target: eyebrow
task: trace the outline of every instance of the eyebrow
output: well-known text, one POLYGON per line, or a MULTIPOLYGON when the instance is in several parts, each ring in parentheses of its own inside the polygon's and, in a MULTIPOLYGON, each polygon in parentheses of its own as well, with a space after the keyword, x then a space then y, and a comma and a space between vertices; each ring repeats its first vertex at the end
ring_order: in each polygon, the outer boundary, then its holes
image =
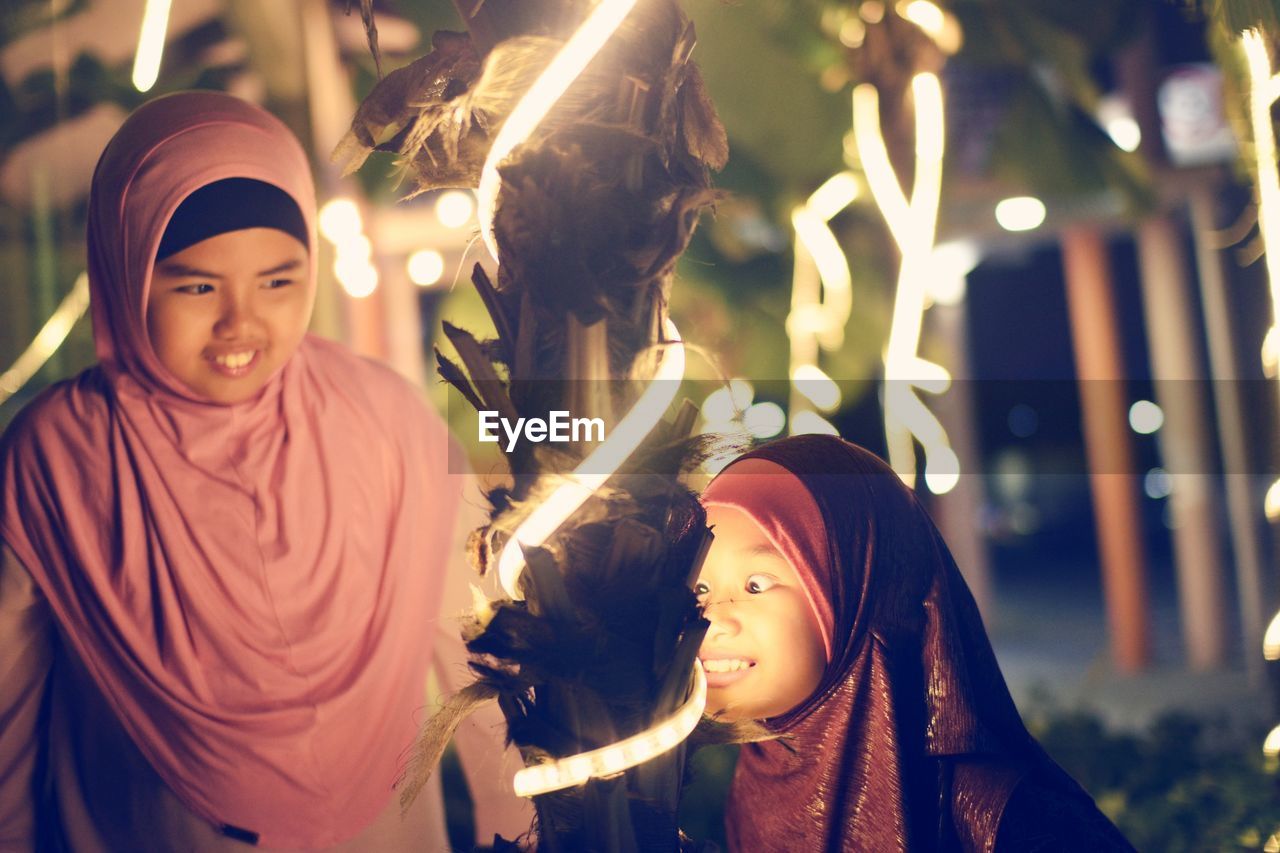
MULTIPOLYGON (((222 278, 220 274, 188 266, 179 262, 166 261, 159 263, 158 270, 167 275, 179 277, 222 278)), ((291 259, 270 268, 257 273, 257 277, 262 277, 299 269, 303 264, 299 259, 291 259)))

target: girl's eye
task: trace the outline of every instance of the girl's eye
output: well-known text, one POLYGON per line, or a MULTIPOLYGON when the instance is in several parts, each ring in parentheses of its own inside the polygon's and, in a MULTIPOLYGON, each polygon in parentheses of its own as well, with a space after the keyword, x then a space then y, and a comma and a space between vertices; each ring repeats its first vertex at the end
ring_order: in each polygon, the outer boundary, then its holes
POLYGON ((267 289, 278 289, 289 285, 293 283, 293 279, 283 278, 275 278, 268 281, 266 285, 267 289))
POLYGON ((214 289, 212 285, 207 283, 200 283, 196 284, 191 284, 178 287, 176 291, 191 295, 201 295, 213 292, 214 289))
POLYGON ((752 574, 747 580, 745 587, 746 591, 752 594, 760 594, 774 587, 777 583, 776 579, 764 574, 752 574))
POLYGON ((709 593, 709 585, 699 582, 694 585, 693 590, 696 596, 700 597, 709 593))

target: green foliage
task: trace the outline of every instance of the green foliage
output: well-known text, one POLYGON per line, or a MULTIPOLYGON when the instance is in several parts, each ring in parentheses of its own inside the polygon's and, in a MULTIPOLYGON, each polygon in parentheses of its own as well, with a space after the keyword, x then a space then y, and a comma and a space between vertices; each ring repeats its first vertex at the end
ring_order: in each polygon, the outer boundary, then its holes
POLYGON ((1217 725, 1185 715, 1169 715, 1156 720, 1146 732, 1140 735, 1108 731, 1096 716, 1078 712, 1051 715, 1030 726, 1044 747, 1096 800, 1137 849, 1166 852, 1257 850, 1280 826, 1280 802, 1276 779, 1265 771, 1260 747, 1263 732, 1243 737, 1217 725))

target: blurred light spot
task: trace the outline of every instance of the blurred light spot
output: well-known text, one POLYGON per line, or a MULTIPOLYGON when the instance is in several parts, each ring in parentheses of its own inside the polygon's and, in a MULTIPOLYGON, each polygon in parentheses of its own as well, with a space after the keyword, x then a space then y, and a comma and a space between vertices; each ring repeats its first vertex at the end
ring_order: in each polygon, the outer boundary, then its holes
POLYGON ((859 5, 858 12, 862 19, 868 23, 872 24, 876 24, 883 20, 885 12, 884 4, 878 0, 865 0, 859 5))
POLYGON ((441 194, 436 201, 435 210, 437 216, 441 223, 447 227, 454 228, 462 227, 470 221, 475 209, 472 193, 461 190, 449 190, 441 194))
POLYGON ((901 17, 912 22, 926 33, 936 39, 942 34, 946 26, 946 18, 939 6, 929 0, 906 0, 897 4, 896 10, 901 17))
POLYGON ((844 22, 839 31, 839 40, 846 48, 855 49, 861 47, 865 39, 866 31, 864 23, 858 17, 849 17, 844 22))
POLYGON ((1280 613, 1277 613, 1273 618, 1267 628, 1264 636, 1263 647, 1263 652, 1265 659, 1271 661, 1280 660, 1280 613))
POLYGON ((378 272, 368 258, 340 254, 334 265, 334 273, 340 285, 347 294, 354 298, 365 298, 372 294, 378 285, 378 272))
POLYGON ((1280 330, 1275 326, 1271 326, 1265 335, 1261 351, 1261 358, 1265 376, 1270 379, 1276 378, 1280 364, 1280 330))
POLYGON ((362 228, 362 221, 358 207, 352 199, 339 197, 332 199, 322 206, 319 212, 318 221, 320 233, 331 242, 336 244, 349 237, 360 232, 362 228))
POLYGON ((1264 505, 1264 509, 1267 519, 1271 521, 1275 521, 1280 520, 1280 479, 1277 479, 1269 488, 1266 494, 1264 505))
POLYGON ((754 389, 747 380, 733 379, 727 387, 722 387, 709 394, 702 405, 701 412, 706 421, 713 423, 720 423, 732 421, 740 417, 742 412, 750 405, 754 395, 754 389))
POLYGON ((830 422, 817 413, 808 410, 795 413, 791 418, 790 425, 790 435, 814 434, 839 435, 838 429, 830 422))
POLYGON ((1141 130, 1139 124, 1132 116, 1116 116, 1107 121, 1104 126, 1107 133, 1118 147, 1127 152, 1135 152, 1141 144, 1141 130))
POLYGON ((1270 757, 1280 756, 1280 725, 1270 731, 1264 742, 1263 748, 1264 754, 1270 757))
POLYGON ((1134 431, 1141 434, 1152 434, 1159 430, 1163 424, 1164 418, 1161 408, 1153 402, 1146 400, 1139 400, 1131 405, 1129 412, 1129 423, 1134 431))
POLYGON ((1038 198, 1027 196, 1005 198, 997 204, 995 210, 995 217, 1000 226, 1006 230, 1016 232, 1033 230, 1044 222, 1046 215, 1045 205, 1038 198))
POLYGON ((1172 491, 1170 478, 1164 468, 1156 467, 1145 473, 1144 480, 1144 491, 1149 498, 1158 500, 1168 497, 1172 491))
POLYGON ((1008 426, 1012 434, 1020 438, 1026 438, 1036 433, 1038 429, 1039 421, 1038 414, 1035 409, 1026 404, 1019 403, 1011 408, 1008 415, 1008 426))
POLYGON ((761 402, 750 406, 744 414, 743 422, 749 432, 756 438, 767 439, 778 435, 785 429, 787 420, 785 412, 778 404, 771 402, 761 402))
POLYGON ((407 270, 411 281, 420 286, 427 287, 438 283, 443 276, 445 267, 443 255, 439 251, 432 249, 424 249, 412 253, 407 260, 407 270))
POLYGON ((840 404, 842 395, 838 384, 816 365, 804 364, 797 367, 792 377, 796 390, 808 399, 823 412, 834 411, 840 404))

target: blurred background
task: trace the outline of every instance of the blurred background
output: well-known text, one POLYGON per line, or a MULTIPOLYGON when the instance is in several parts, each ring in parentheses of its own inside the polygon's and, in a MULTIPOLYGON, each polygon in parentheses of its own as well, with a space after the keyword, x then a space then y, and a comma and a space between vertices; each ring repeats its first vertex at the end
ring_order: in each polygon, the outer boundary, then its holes
MULTIPOLYGON (((729 134, 731 161, 716 182, 726 193, 682 260, 670 310, 684 337, 708 355, 691 365, 688 394, 701 406, 705 430, 744 432, 760 440, 791 432, 833 431, 885 455, 925 496, 980 604, 999 660, 1021 709, 1037 733, 1142 850, 1280 849, 1274 761, 1280 753, 1276 622, 1280 508, 1276 304, 1265 226, 1280 228, 1270 104, 1276 93, 1267 56, 1280 32, 1275 0, 902 0, 756 0, 750 3, 686 0, 700 37, 695 55, 729 134), (1260 27, 1252 55, 1239 34, 1260 27)), ((93 363, 83 270, 88 183, 99 152, 129 111, 151 97, 185 88, 218 88, 262 104, 288 122, 312 154, 321 205, 321 284, 314 330, 392 364, 425 388, 450 420, 461 423, 433 372, 441 319, 482 332, 488 320, 468 281, 472 263, 491 263, 477 237, 474 195, 467 187, 405 199, 394 157, 377 153, 359 173, 344 178, 328 158, 377 76, 359 14, 335 0, 5 0, 0 34, 0 428, 43 387, 93 363)), ((379 0, 374 4, 384 72, 426 53, 434 30, 463 28, 447 0, 379 0)), ((734 754, 707 749, 696 760, 684 823, 695 838, 721 839, 719 806, 734 754)), ((459 429, 478 471, 499 477, 497 453, 459 429)), ((467 821, 461 776, 447 769, 458 833, 467 821)))

